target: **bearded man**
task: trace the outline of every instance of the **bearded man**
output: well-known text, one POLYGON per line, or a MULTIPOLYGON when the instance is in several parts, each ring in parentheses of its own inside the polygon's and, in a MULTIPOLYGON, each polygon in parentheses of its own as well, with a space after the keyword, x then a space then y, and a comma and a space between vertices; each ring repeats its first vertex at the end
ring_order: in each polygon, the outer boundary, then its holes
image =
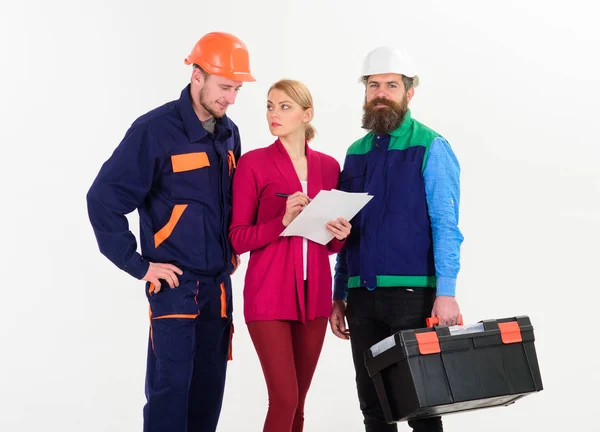
MULTIPOLYGON (((425 327, 427 317, 438 317, 440 325, 456 325, 460 312, 455 296, 457 277, 460 265, 460 247, 464 238, 458 228, 460 187, 460 166, 448 142, 436 132, 413 119, 408 107, 418 84, 417 72, 413 61, 405 51, 388 47, 378 47, 366 56, 360 81, 366 85, 363 124, 368 133, 351 145, 347 152, 340 180, 340 189, 349 192, 368 193, 374 197, 351 222, 353 229, 337 259, 334 280, 333 308, 330 323, 333 334, 351 342, 358 395, 366 432, 397 431, 397 424, 387 424, 375 389, 364 363, 364 352, 379 341, 399 331, 425 327)), ((441 417, 408 421, 414 432, 443 431, 441 417)))

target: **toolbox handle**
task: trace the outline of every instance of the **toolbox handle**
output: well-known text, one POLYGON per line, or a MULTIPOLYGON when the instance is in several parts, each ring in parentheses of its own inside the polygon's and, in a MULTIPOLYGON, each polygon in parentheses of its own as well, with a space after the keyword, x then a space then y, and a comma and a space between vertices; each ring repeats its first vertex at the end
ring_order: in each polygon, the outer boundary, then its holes
MULTIPOLYGON (((437 317, 431 317, 426 319, 426 323, 428 328, 435 327, 433 326, 439 325, 439 318, 437 317)), ((458 325, 463 325, 463 319, 462 315, 463 314, 459 315, 459 320, 458 325)))

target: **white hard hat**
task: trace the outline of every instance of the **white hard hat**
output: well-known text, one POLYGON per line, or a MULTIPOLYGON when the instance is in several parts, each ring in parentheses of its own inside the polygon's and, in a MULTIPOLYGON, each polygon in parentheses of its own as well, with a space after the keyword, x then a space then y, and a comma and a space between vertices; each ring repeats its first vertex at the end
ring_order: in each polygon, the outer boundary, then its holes
POLYGON ((386 46, 382 46, 374 49, 368 53, 364 60, 362 74, 358 82, 364 82, 365 77, 376 74, 393 73, 400 74, 413 79, 413 87, 417 86, 419 82, 416 66, 411 56, 405 51, 399 49, 386 46))

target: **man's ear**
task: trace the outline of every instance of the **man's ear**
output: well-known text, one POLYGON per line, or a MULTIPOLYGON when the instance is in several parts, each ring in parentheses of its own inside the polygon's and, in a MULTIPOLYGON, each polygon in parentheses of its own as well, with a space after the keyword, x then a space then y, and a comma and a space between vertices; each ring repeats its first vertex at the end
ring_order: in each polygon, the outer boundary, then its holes
POLYGON ((205 84, 205 79, 204 75, 200 69, 196 67, 194 67, 192 73, 191 81, 201 87, 205 84))

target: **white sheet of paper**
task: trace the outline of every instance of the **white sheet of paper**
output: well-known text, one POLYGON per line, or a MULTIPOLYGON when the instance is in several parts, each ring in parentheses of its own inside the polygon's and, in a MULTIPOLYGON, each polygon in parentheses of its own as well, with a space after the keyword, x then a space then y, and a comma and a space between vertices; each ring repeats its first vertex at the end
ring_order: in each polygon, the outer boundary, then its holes
POLYGON ((325 245, 335 237, 327 231, 326 224, 331 220, 336 220, 339 216, 349 221, 373 198, 366 193, 351 193, 335 190, 328 191, 320 191, 304 210, 291 222, 279 236, 298 236, 303 237, 320 244, 325 245))

